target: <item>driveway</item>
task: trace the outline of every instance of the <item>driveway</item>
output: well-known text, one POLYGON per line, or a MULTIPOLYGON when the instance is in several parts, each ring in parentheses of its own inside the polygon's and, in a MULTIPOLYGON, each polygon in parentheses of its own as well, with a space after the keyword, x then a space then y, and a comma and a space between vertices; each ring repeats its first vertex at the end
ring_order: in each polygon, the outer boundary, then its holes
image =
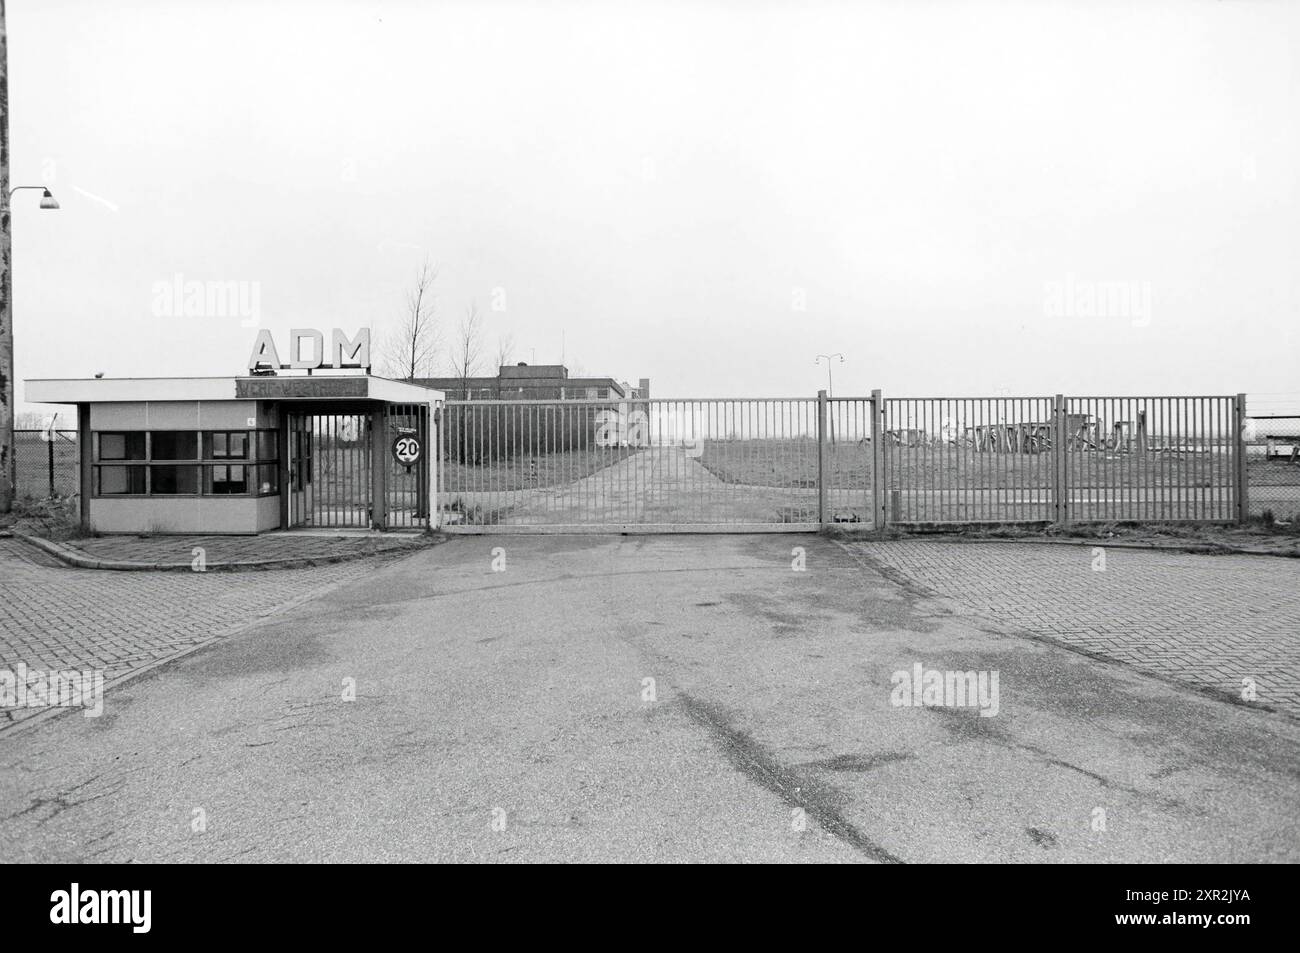
MULTIPOLYGON (((384 565, 110 692, 101 718, 66 715, 0 740, 0 855, 12 860, 593 861, 1294 861, 1300 859, 1300 724, 1287 717, 1226 703, 1175 683, 990 625, 833 542, 812 536, 464 538, 384 565), (895 704, 917 664, 925 671, 998 674, 996 714, 968 705, 895 704)), ((1230 607, 1219 609, 1224 628, 1250 623, 1230 607)))
MULTIPOLYGON (((534 489, 447 493, 448 499, 459 499, 464 505, 504 511, 499 522, 515 526, 567 526, 641 524, 763 524, 787 522, 814 522, 817 518, 818 493, 815 488, 753 486, 723 482, 680 445, 647 447, 582 479, 555 486, 534 489)), ((830 491, 831 503, 845 513, 856 511, 860 520, 869 512, 869 504, 863 503, 864 491, 830 491)))

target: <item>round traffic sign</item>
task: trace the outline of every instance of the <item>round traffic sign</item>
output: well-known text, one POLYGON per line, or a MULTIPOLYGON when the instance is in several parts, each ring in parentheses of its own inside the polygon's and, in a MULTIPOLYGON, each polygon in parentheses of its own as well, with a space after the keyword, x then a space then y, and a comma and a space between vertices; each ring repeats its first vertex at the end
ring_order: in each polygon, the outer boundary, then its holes
POLYGON ((401 464, 409 467, 419 460, 422 448, 418 437, 411 435, 401 435, 395 439, 392 445, 392 453, 395 459, 401 464))

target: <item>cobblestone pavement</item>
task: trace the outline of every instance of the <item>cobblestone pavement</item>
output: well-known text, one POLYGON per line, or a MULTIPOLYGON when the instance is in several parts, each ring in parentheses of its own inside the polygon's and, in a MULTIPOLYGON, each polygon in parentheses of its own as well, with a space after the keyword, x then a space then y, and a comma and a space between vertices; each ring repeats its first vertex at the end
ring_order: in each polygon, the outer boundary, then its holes
POLYGON ((1245 679, 1254 679, 1258 703, 1300 718, 1300 560, 1252 556, 1215 556, 1105 547, 917 541, 847 543, 851 551, 985 617, 1066 645, 1130 664, 1142 671, 1241 697, 1245 679))
MULTIPOLYGON (((14 671, 21 661, 30 670, 103 670, 105 684, 214 638, 230 634, 344 582, 373 572, 376 560, 371 558, 310 568, 248 573, 113 572, 67 568, 53 562, 53 558, 18 540, 0 538, 0 670, 14 671)), ((0 731, 12 723, 38 713, 40 709, 0 708, 0 731)))

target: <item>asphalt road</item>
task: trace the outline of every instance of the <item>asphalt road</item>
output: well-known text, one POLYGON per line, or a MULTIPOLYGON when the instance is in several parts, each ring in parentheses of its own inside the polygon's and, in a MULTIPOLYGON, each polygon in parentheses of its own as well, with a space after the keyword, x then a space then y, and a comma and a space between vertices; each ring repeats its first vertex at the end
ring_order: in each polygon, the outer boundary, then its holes
POLYGON ((375 572, 111 692, 100 719, 66 715, 0 739, 0 857, 6 860, 187 861, 1260 861, 1300 859, 1300 725, 1286 717, 1246 709, 1040 642, 995 632, 882 575, 833 542, 814 537, 466 537, 376 568, 375 572), (1000 699, 994 718, 970 708, 891 705, 891 673, 926 669, 999 672, 1000 699), (793 547, 803 547, 806 570, 792 569, 793 547))

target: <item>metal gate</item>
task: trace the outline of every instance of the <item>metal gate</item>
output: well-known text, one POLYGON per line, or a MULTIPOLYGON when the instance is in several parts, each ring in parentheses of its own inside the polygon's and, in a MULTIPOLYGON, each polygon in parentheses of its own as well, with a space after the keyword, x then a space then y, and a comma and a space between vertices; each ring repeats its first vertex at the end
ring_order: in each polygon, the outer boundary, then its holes
POLYGON ((289 524, 293 527, 368 528, 372 526, 371 461, 371 422, 368 413, 344 414, 290 414, 288 426, 288 464, 289 524))
POLYGON ((1060 523, 1075 521, 1228 521, 1245 519, 1244 397, 1030 397, 885 399, 875 390, 871 397, 778 399, 446 401, 440 433, 438 479, 439 524, 449 532, 562 532, 809 531, 832 524, 854 524, 877 529, 893 524, 1060 523))
POLYGON ((680 399, 493 401, 446 401, 441 422, 438 491, 441 527, 452 532, 768 532, 816 530, 829 507, 842 522, 870 520, 870 400, 854 399, 833 402, 833 412, 813 398, 768 399, 680 399), (834 437, 829 445, 818 437, 833 420, 834 437))
POLYGON ((883 522, 909 524, 1105 521, 1229 521, 1243 518, 1244 474, 1242 435, 1244 398, 1227 396, 1157 397, 1056 397, 912 398, 883 400, 881 433, 884 494, 887 498, 883 522))
POLYGON ((288 420, 288 463, 289 523, 292 527, 409 529, 427 526, 430 509, 430 417, 428 404, 386 404, 374 410, 348 413, 292 413, 288 420), (414 438, 402 445, 400 458, 394 443, 405 438, 414 438))
POLYGON ((386 465, 381 470, 384 506, 380 524, 389 529, 415 528, 427 525, 430 509, 430 474, 432 451, 429 440, 430 426, 429 406, 425 404, 386 404, 382 418, 382 431, 378 443, 386 465))

